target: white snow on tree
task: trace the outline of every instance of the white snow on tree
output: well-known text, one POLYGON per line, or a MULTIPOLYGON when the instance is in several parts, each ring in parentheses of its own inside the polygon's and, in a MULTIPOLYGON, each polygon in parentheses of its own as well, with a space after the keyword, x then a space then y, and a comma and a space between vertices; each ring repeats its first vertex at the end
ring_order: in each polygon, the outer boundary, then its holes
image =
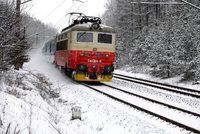
MULTIPOLYGON (((136 2, 134 5, 131 0, 111 0, 106 5, 107 9, 103 17, 105 23, 116 28, 118 34, 116 52, 116 61, 117 67, 121 67, 125 65, 136 66, 148 66, 152 69, 149 73, 159 77, 166 78, 172 77, 183 74, 183 79, 188 80, 197 80, 200 76, 199 68, 200 66, 199 62, 200 30, 200 10, 194 8, 187 4, 177 4, 173 5, 167 4, 140 4, 136 2)), ((200 6, 200 0, 186 0, 189 2, 197 6, 200 6)), ((178 2, 173 0, 159 0, 159 2, 178 2)), ((146 2, 158 3, 158 0, 149 0, 146 2)), ((143 0, 144 3, 147 0, 143 0)))

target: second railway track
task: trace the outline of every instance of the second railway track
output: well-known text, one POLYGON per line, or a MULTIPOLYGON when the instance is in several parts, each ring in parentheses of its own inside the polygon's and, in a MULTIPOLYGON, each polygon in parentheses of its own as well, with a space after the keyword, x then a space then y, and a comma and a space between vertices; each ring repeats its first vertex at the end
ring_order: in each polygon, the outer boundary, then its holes
MULTIPOLYGON (((165 121, 173 124, 180 127, 185 129, 191 132, 198 133, 200 133, 200 128, 198 128, 198 129, 191 126, 186 123, 186 124, 165 116, 162 116, 164 115, 158 113, 153 110, 154 111, 145 108, 141 106, 139 106, 133 103, 126 100, 127 99, 122 99, 121 97, 113 95, 113 94, 107 92, 108 90, 107 91, 103 90, 103 91, 93 86, 87 85, 88 84, 83 84, 83 85, 100 93, 110 98, 120 102, 127 105, 144 112, 159 118, 165 121)), ((101 85, 107 87, 129 95, 132 96, 137 97, 146 101, 152 102, 157 104, 160 105, 167 107, 170 109, 174 110, 178 110, 179 112, 183 112, 185 114, 190 114, 190 116, 194 116, 199 123, 200 121, 200 114, 198 113, 192 112, 188 110, 186 110, 182 108, 173 106, 169 104, 163 103, 152 99, 135 94, 115 87, 103 84, 101 85)))
POLYGON ((163 90, 176 93, 183 95, 192 97, 200 99, 200 89, 199 91, 197 90, 181 87, 176 86, 163 83, 161 83, 153 81, 143 79, 139 78, 132 77, 119 74, 114 74, 114 78, 115 78, 131 82, 147 86, 159 89, 159 90, 163 90))

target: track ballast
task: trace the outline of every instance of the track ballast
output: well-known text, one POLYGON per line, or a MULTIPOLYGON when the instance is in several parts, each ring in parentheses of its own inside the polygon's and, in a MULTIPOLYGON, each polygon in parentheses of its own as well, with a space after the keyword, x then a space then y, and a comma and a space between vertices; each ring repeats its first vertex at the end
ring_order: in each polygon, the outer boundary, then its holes
MULTIPOLYGON (((83 83, 83 85, 91 89, 108 97, 124 104, 129 106, 133 108, 141 111, 154 116, 159 118, 167 122, 171 123, 176 126, 178 126, 188 131, 196 133, 200 133, 200 130, 197 129, 180 122, 177 121, 164 116, 161 114, 159 114, 150 110, 144 108, 133 104, 133 103, 128 102, 125 100, 108 93, 107 93, 96 88, 87 84, 83 83)), ((177 110, 184 113, 189 114, 192 116, 195 116, 196 118, 200 118, 200 114, 198 113, 192 112, 188 110, 183 109, 183 108, 172 106, 172 105, 157 101, 146 97, 129 92, 119 88, 104 84, 101 85, 106 86, 109 88, 111 88, 120 92, 122 92, 126 94, 144 99, 144 100, 152 102, 169 108, 172 109, 177 110)))

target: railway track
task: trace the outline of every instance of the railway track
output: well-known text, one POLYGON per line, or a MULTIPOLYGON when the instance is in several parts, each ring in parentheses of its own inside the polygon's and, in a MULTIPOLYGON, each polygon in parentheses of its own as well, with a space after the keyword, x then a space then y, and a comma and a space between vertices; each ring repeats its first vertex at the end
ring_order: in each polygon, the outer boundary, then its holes
POLYGON ((157 112, 155 110, 149 109, 143 106, 137 105, 139 104, 134 104, 134 101, 131 101, 125 98, 129 98, 133 97, 133 100, 137 98, 141 99, 147 103, 153 102, 153 105, 157 104, 156 105, 163 108, 163 109, 168 110, 168 109, 177 113, 187 114, 187 115, 191 116, 200 123, 200 114, 198 113, 192 112, 179 107, 173 106, 172 105, 157 101, 149 98, 132 93, 119 88, 104 84, 103 84, 100 86, 93 86, 83 83, 81 83, 85 86, 91 89, 108 97, 119 102, 120 102, 133 108, 141 111, 154 116, 163 120, 176 126, 178 126, 188 131, 196 133, 200 133, 200 128, 196 128, 191 126, 186 123, 180 122, 179 120, 168 117, 157 112), (105 90, 99 89, 97 88, 102 88, 102 86, 103 86, 108 89, 105 90), (119 95, 112 95, 116 93, 114 92, 118 92, 119 95), (120 96, 128 96, 124 98, 120 96))
POLYGON ((115 72, 114 77, 115 78, 131 82, 147 86, 156 88, 160 90, 163 90, 171 92, 176 93, 187 96, 194 97, 200 99, 200 91, 192 89, 176 86, 163 83, 161 83, 153 81, 143 79, 139 78, 131 77, 132 76, 127 76, 119 74, 116 74, 115 72))

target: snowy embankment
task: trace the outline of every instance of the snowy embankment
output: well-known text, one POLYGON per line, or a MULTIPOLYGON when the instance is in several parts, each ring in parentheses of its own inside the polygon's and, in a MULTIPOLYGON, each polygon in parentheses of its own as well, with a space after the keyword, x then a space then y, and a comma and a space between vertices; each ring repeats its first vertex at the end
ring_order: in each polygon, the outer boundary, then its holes
POLYGON ((19 71, 11 70, 5 74, 5 76, 1 79, 0 98, 0 106, 2 126, 0 127, 5 131, 9 130, 11 134, 18 131, 25 134, 31 131, 33 133, 44 133, 49 130, 47 122, 56 115, 56 105, 58 105, 58 100, 60 89, 54 86, 41 74, 34 74, 28 71, 21 70, 19 71))
POLYGON ((180 131, 180 129, 174 128, 174 126, 155 119, 150 116, 114 101, 102 95, 88 89, 74 82, 68 78, 50 63, 48 62, 49 58, 42 55, 40 49, 31 54, 31 61, 25 65, 24 70, 16 71, 13 70, 9 72, 6 78, 1 80, 0 95, 0 108, 1 114, 0 116, 2 121, 1 130, 5 132, 9 125, 11 132, 19 130, 21 134, 26 134, 30 132, 33 134, 54 134, 58 133, 67 134, 128 134, 138 133, 142 134, 147 133, 157 133, 161 134, 170 133, 185 133, 180 131), (74 106, 80 106, 82 113, 82 120, 71 120, 71 108, 74 106))

